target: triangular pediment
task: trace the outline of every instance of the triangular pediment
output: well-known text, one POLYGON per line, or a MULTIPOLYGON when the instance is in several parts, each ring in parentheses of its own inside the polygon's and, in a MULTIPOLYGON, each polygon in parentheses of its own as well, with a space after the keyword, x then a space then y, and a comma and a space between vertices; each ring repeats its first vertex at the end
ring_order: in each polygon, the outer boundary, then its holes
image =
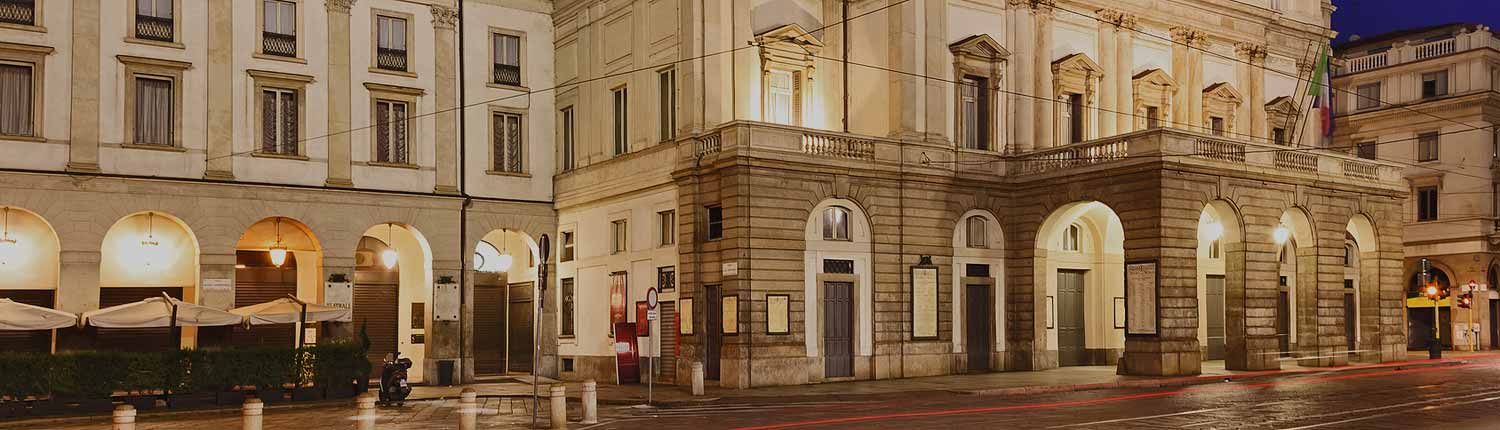
POLYGON ((1204 89, 1203 93, 1206 98, 1214 98, 1234 103, 1238 103, 1244 99, 1240 93, 1227 82, 1220 82, 1211 85, 1204 89))
POLYGON ((792 43, 814 51, 819 50, 824 47, 823 43, 796 23, 784 25, 770 30, 755 36, 757 42, 768 44, 785 43, 792 43))
POLYGON ((987 34, 977 34, 966 38, 950 45, 950 51, 956 54, 963 54, 979 58, 992 59, 1004 59, 1010 57, 1010 52, 987 34))
POLYGON ((1176 88, 1178 85, 1177 81, 1160 68, 1152 68, 1154 69, 1145 70, 1136 74, 1133 78, 1133 82, 1137 84, 1149 84, 1163 87, 1176 88))
POLYGON ((1093 60, 1083 53, 1075 53, 1063 57, 1053 62, 1052 67, 1054 73, 1059 73, 1065 71, 1070 71, 1085 72, 1090 75, 1097 75, 1102 74, 1102 68, 1093 60))
POLYGON ((1265 105, 1264 109, 1268 112, 1290 115, 1297 115, 1298 109, 1291 97, 1287 96, 1280 96, 1273 99, 1265 105))

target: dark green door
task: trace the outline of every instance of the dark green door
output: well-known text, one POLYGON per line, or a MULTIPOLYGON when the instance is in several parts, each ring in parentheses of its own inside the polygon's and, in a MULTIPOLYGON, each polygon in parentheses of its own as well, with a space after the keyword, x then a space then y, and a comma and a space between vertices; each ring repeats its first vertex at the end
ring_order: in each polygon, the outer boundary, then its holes
POLYGON ((1084 289, 1085 271, 1063 270, 1058 272, 1056 306, 1056 326, 1058 338, 1059 362, 1060 366, 1077 366, 1091 364, 1087 358, 1084 308, 1084 289))

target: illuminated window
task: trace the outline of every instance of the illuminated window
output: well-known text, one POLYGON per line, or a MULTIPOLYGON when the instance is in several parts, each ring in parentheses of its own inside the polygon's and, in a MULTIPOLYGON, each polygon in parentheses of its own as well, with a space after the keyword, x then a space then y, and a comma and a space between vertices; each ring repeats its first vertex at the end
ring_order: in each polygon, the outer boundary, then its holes
POLYGON ((767 73, 766 82, 767 91, 765 112, 767 122, 788 125, 797 125, 799 116, 798 102, 800 90, 799 73, 782 70, 772 70, 767 73))

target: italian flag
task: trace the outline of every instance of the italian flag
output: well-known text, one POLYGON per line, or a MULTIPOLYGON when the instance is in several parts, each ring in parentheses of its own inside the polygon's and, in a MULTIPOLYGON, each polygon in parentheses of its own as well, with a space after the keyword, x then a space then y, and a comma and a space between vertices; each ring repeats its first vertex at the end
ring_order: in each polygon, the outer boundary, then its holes
POLYGON ((1334 130, 1332 102, 1332 94, 1330 80, 1330 61, 1328 47, 1324 46, 1321 50, 1308 91, 1308 95, 1313 97, 1313 106, 1321 121, 1321 137, 1331 138, 1334 130))

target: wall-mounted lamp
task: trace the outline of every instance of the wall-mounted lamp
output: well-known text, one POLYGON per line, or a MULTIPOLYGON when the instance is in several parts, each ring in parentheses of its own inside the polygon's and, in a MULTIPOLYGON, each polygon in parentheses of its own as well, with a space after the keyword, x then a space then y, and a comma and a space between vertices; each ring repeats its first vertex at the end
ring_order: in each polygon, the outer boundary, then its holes
POLYGON ((1205 239, 1209 241, 1214 241, 1220 239, 1223 233, 1223 225, 1216 221, 1211 221, 1202 226, 1205 239))

